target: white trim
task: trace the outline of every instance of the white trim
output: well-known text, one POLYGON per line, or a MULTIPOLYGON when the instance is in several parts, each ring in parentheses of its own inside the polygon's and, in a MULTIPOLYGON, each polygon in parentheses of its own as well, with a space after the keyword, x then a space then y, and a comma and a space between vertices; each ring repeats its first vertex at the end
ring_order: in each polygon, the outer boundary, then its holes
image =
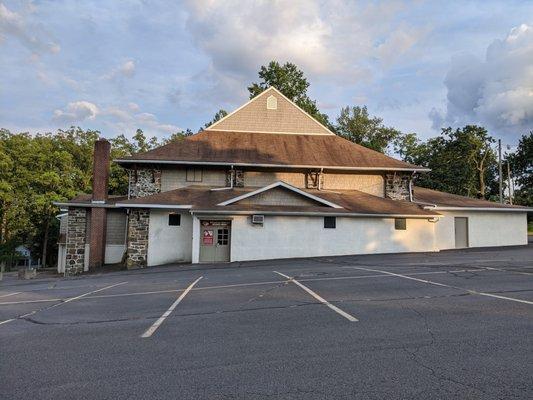
POLYGON ((63 206, 75 208, 77 207, 82 208, 117 208, 117 204, 113 204, 91 203, 76 203, 70 202, 72 203, 66 202, 54 202, 51 204, 62 207, 63 206))
POLYGON ((212 132, 226 132, 247 133, 251 133, 272 134, 282 134, 291 135, 312 136, 331 136, 331 134, 327 133, 310 133, 290 132, 268 131, 256 131, 246 130, 226 129, 218 129, 212 132))
POLYGON ((154 160, 116 159, 112 161, 119 163, 158 164, 172 164, 195 165, 224 166, 259 167, 257 168, 276 168, 299 169, 313 169, 336 170, 370 171, 407 171, 428 172, 432 169, 426 168, 411 168, 389 167, 357 167, 335 166, 305 165, 275 164, 242 163, 230 162, 216 162, 194 161, 166 160, 154 160))
POLYGON ((448 211, 484 211, 507 212, 532 212, 533 208, 507 208, 485 207, 452 207, 444 206, 432 205, 424 207, 424 209, 448 211))
POLYGON ((251 215, 255 214, 272 215, 304 216, 324 216, 347 217, 366 217, 387 218, 391 219, 398 218, 422 219, 441 218, 445 216, 436 214, 427 215, 411 214, 380 214, 358 213, 353 213, 347 212, 343 213, 337 212, 302 212, 298 211, 294 212, 288 211, 268 211, 254 210, 242 211, 220 210, 204 210, 190 210, 193 215, 214 215, 218 214, 225 215, 251 215))
POLYGON ((256 195, 261 193, 278 187, 282 187, 306 197, 315 201, 334 208, 343 208, 343 207, 314 195, 308 193, 282 181, 278 181, 269 185, 251 192, 242 195, 225 201, 216 205, 221 206, 226 206, 239 201, 256 195))
POLYGON ((176 205, 154 204, 138 204, 119 203, 115 204, 119 207, 130 208, 147 208, 168 209, 191 209, 193 205, 176 205))
MULTIPOLYGON (((252 102, 258 99, 265 94, 273 91, 282 97, 295 107, 307 117, 309 118, 323 129, 330 135, 335 135, 335 134, 302 109, 299 106, 289 99, 273 86, 266 89, 258 95, 251 99, 241 106, 218 121, 208 127, 209 128, 203 129, 206 131, 214 131, 218 130, 213 128, 226 119, 239 111, 248 105, 252 102)), ((254 131, 247 131, 250 132, 256 132, 254 131)), ((273 132, 267 132, 270 133, 275 133, 273 132)))

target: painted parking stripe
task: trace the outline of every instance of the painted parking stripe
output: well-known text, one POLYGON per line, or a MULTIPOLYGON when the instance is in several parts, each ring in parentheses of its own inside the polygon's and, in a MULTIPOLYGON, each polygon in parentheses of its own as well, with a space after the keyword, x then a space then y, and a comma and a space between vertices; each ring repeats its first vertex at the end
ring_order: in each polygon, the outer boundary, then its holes
POLYGON ((83 298, 89 295, 121 285, 128 283, 126 281, 111 285, 95 290, 85 293, 81 295, 65 299, 59 303, 37 310, 35 310, 25 314, 17 316, 16 318, 9 319, 4 321, 0 321, 0 325, 13 321, 17 319, 21 319, 35 314, 39 312, 51 309, 62 305, 69 302, 83 298))
MULTIPOLYGON (((179 293, 183 291, 182 289, 168 289, 166 290, 161 290, 137 292, 96 295, 87 295, 84 299, 108 298, 121 297, 138 296, 169 293, 179 293)), ((394 277, 378 273, 380 274, 349 276, 324 277, 314 278, 307 278, 299 279, 300 282, 329 281, 344 280, 351 280, 385 278, 392 278, 394 277)), ((259 282, 254 282, 234 284, 207 286, 193 288, 192 291, 217 290, 221 289, 265 285, 270 285, 279 283, 279 281, 263 281, 259 282)), ((461 270, 437 271, 414 272, 409 274, 410 276, 417 275, 429 275, 468 272, 487 272, 486 270, 474 269, 459 269, 461 270)), ((53 298, 49 299, 27 300, 0 302, 0 306, 35 303, 58 302, 63 300, 60 298, 53 298)), ((355 268, 353 267, 342 267, 345 268, 355 268)))
POLYGON ((0 298, 8 297, 22 293, 23 292, 16 292, 7 294, 4 295, 0 295, 0 298))
POLYGON ((273 271, 277 274, 287 279, 295 284, 301 288, 317 300, 339 314, 345 318, 352 322, 357 322, 358 319, 347 313, 324 299, 319 295, 310 289, 293 278, 279 272, 273 271))
POLYGON ((491 293, 481 292, 456 286, 441 283, 423 279, 415 278, 411 276, 394 273, 387 271, 380 270, 360 267, 351 267, 351 268, 365 271, 370 272, 379 272, 387 275, 415 281, 423 283, 437 286, 444 287, 465 291, 470 294, 490 297, 516 302, 533 305, 533 301, 529 301, 510 297, 493 294, 491 293))
POLYGON ((149 329, 140 336, 143 338, 147 338, 151 337, 158 328, 172 312, 177 306, 185 297, 189 292, 196 284, 199 281, 204 277, 200 277, 197 279, 187 287, 177 299, 149 329))

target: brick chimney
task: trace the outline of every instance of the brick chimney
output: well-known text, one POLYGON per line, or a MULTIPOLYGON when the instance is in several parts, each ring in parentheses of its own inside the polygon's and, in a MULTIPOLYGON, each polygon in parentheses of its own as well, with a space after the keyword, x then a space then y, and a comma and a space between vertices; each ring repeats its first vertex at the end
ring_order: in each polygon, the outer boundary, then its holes
POLYGON ((107 201, 110 154, 110 143, 105 139, 100 139, 95 142, 94 148, 93 165, 93 171, 92 198, 93 202, 107 201))
POLYGON ((92 202, 94 206, 91 208, 90 223, 89 248, 89 269, 93 269, 103 265, 105 258, 106 230, 106 209, 100 206, 106 203, 108 198, 108 185, 110 161, 110 143, 104 139, 99 139, 94 146, 93 167, 92 202))

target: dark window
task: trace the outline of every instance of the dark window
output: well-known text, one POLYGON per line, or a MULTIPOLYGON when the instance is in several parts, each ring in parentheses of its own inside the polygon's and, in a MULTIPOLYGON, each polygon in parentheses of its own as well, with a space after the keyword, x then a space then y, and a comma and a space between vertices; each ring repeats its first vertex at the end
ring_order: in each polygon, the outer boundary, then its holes
POLYGON ((217 241, 218 245, 228 245, 229 237, 229 229, 218 229, 217 234, 217 241))
POLYGON ((180 214, 172 213, 170 214, 169 215, 169 223, 168 221, 169 226, 180 226, 181 220, 181 216, 180 214))
POLYGON ((396 218, 395 221, 395 229, 398 230, 406 230, 406 219, 404 218, 396 218))
POLYGON ((336 228, 336 217, 324 217, 324 228, 332 228, 332 229, 336 228))

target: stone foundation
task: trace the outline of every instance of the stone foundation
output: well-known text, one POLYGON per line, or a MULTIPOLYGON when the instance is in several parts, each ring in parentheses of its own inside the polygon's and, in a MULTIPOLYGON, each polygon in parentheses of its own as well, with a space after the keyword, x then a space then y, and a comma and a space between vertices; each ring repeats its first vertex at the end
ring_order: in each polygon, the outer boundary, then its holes
POLYGON ((81 274, 84 269, 85 253, 86 233, 87 217, 85 208, 69 208, 68 212, 67 223, 66 248, 66 253, 65 276, 81 274))
POLYGON ((157 169, 138 169, 136 170, 131 170, 129 178, 129 198, 135 198, 148 196, 161 192, 161 170, 157 169))
POLYGON ((143 268, 147 266, 148 235, 150 213, 150 209, 131 209, 128 218, 128 229, 127 252, 127 268, 143 268))
POLYGON ((411 174, 397 174, 387 174, 385 178, 385 197, 395 200, 410 200, 410 192, 409 183, 411 179, 411 174))

